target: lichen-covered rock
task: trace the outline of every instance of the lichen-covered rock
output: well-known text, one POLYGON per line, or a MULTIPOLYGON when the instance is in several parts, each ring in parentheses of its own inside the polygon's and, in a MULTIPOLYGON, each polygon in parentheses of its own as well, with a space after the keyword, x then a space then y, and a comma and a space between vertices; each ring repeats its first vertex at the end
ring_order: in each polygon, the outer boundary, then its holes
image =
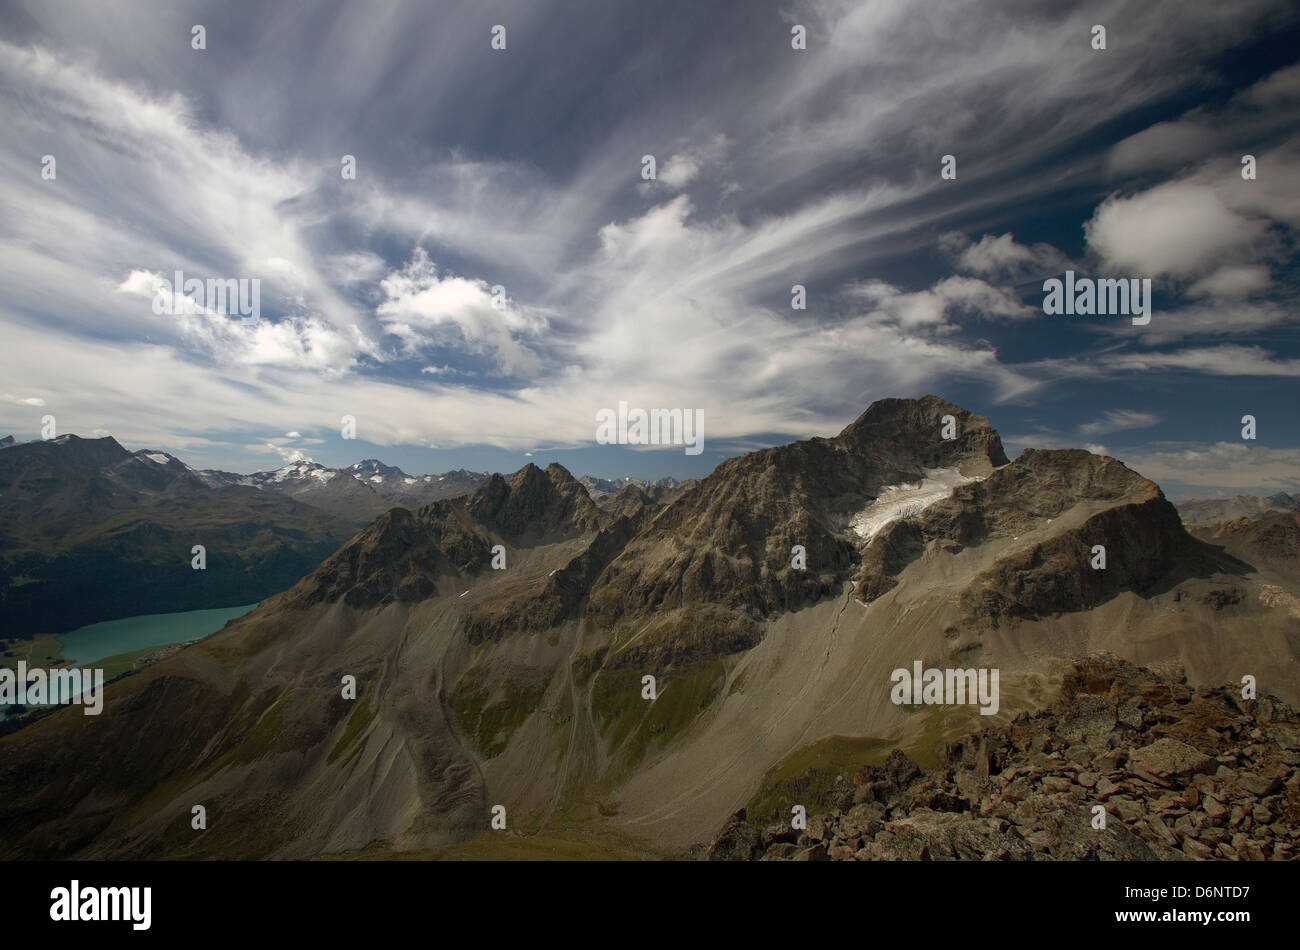
MULTIPOLYGON (((1300 718, 1291 708, 1273 699, 1243 700, 1234 688, 1192 690, 1177 678, 1160 676, 1103 653, 1080 660, 1064 678, 1060 698, 1049 708, 947 744, 934 767, 924 772, 897 749, 880 765, 860 768, 850 807, 811 816, 796 845, 766 837, 759 853, 767 860, 1291 860, 1300 849, 1300 757, 1296 752, 1300 718)), ((733 851, 738 835, 732 820, 722 834, 733 851)))

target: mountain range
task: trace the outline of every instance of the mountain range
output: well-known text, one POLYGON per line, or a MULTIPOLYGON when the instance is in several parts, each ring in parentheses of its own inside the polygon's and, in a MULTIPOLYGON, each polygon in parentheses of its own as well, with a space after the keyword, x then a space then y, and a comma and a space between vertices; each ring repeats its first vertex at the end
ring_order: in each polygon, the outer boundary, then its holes
POLYGON ((128 451, 111 438, 85 439, 67 434, 54 439, 17 444, 0 451, 0 631, 9 637, 69 630, 85 624, 118 617, 248 603, 292 583, 354 533, 363 516, 345 516, 297 501, 288 495, 236 484, 216 485, 168 453, 128 451), (205 547, 206 570, 191 569, 193 546, 205 547))
MULTIPOLYGON (((398 468, 370 458, 344 468, 331 468, 306 459, 248 475, 192 468, 171 453, 155 450, 128 451, 111 437, 85 439, 72 435, 20 443, 10 435, 0 441, 0 636, 64 632, 90 623, 123 617, 250 603, 289 587, 365 525, 393 507, 419 508, 435 501, 472 493, 489 475, 460 469, 436 475, 410 476, 398 468), (191 569, 192 547, 203 545, 208 563, 202 572, 191 569)), ((677 486, 671 479, 655 485, 628 478, 617 481, 629 496, 610 496, 610 505, 623 505, 642 488, 660 498, 677 486)), ((616 484, 588 477, 591 484, 616 484)), ((593 487, 596 498, 609 494, 593 487)))
POLYGON ((925 767, 951 738, 987 724, 974 706, 896 705, 890 671, 922 666, 998 668, 1001 676, 1000 724, 1052 700, 1073 658, 1102 650, 1152 669, 1176 668, 1190 684, 1258 677, 1260 689, 1296 703, 1300 666, 1295 535, 1282 526, 1220 538, 1190 534, 1158 486, 1114 459, 1079 450, 1027 450, 1011 461, 987 419, 937 397, 878 400, 835 438, 816 438, 732 458, 664 504, 638 484, 615 510, 557 464, 490 476, 471 494, 384 512, 301 579, 214 635, 108 687, 102 716, 64 709, 0 740, 0 855, 8 857, 379 857, 392 854, 510 856, 562 841, 570 853, 680 854, 709 838, 783 768, 903 751, 925 767), (210 818, 205 831, 191 828, 191 808, 203 803, 210 818), (495 805, 505 809, 507 831, 488 829, 495 805))

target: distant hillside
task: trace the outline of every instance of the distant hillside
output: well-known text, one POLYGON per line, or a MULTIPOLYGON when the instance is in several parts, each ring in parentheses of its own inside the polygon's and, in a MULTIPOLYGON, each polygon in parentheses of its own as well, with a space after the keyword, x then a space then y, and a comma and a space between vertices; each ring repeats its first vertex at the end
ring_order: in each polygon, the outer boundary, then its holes
POLYGON ((173 456, 160 452, 129 452, 110 437, 92 440, 68 435, 13 445, 0 452, 0 631, 9 636, 64 631, 93 622, 146 613, 159 613, 249 603, 289 587, 355 532, 358 519, 301 503, 286 495, 237 484, 213 484, 173 456), (206 570, 194 570, 190 564, 194 545, 206 548, 206 570))
POLYGON ((1300 499, 1283 491, 1263 498, 1251 495, 1239 495, 1229 499, 1207 499, 1179 502, 1176 506, 1185 524, 1210 524, 1242 517, 1257 517, 1269 511, 1294 511, 1300 509, 1300 499))
POLYGON ((580 478, 579 482, 587 489, 593 500, 599 501, 604 497, 618 494, 631 485, 642 489, 658 488, 672 491, 684 483, 670 476, 654 480, 644 479, 630 476, 608 479, 588 475, 580 478))

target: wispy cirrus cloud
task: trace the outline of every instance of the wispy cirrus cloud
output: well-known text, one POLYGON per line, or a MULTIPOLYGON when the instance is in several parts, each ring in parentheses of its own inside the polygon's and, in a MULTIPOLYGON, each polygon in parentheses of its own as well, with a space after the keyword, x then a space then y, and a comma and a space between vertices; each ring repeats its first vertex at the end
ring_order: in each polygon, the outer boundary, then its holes
MULTIPOLYGON (((975 23, 963 3, 809 1, 721 5, 706 16, 686 3, 634 24, 613 7, 576 18, 561 4, 537 3, 510 13, 510 52, 494 57, 473 5, 344 5, 308 20, 240 5, 208 10, 210 49, 187 46, 198 5, 115 11, 73 1, 58 16, 24 2, 12 42, 0 43, 0 120, 9 132, 0 148, 0 317, 10 344, 0 359, 8 391, 56 406, 63 428, 110 428, 123 439, 241 455, 276 431, 325 438, 349 412, 377 444, 534 446, 590 443, 594 410, 619 401, 705 407, 715 438, 765 443, 772 434, 832 434, 876 397, 938 391, 1023 418, 1050 401, 1058 431, 1082 438, 1127 430, 1073 398, 1082 379, 1138 380, 1144 374, 1290 379, 1297 354, 1262 335, 1293 320, 1281 296, 1292 279, 1294 126, 1278 118, 1296 85, 1286 69, 1243 86, 1213 109, 1175 112, 1117 144, 1108 130, 1137 110, 1218 81, 1207 64, 1285 15, 1285 3, 1102 5, 1086 9, 986 5, 975 23), (1147 328, 1066 327, 1042 321, 1032 282, 1077 265, 1148 269, 1170 297, 1147 328), (265 318, 253 328, 198 307, 158 316, 148 305, 154 279, 178 268, 194 276, 261 278, 265 318), (1257 139, 1262 177, 1246 192, 1225 142, 1203 133, 1224 127, 1257 139), (1090 25, 1109 21, 1117 41, 1102 55, 1087 47, 1090 25), (789 49, 788 26, 807 25, 809 49, 789 49), (958 180, 939 178, 939 156, 957 155, 958 180), (658 181, 640 181, 640 158, 657 155, 658 181), (40 155, 58 156, 58 179, 39 178, 40 155), (790 308, 792 285, 807 287, 807 310, 790 308), (341 156, 356 158, 356 180, 341 177, 341 156)), ((31 429, 30 406, 5 400, 0 424, 31 429)))
POLYGON ((1148 428, 1159 422, 1160 418, 1156 413, 1134 410, 1109 410, 1100 418, 1079 427, 1080 436, 1091 438, 1121 431, 1148 428))

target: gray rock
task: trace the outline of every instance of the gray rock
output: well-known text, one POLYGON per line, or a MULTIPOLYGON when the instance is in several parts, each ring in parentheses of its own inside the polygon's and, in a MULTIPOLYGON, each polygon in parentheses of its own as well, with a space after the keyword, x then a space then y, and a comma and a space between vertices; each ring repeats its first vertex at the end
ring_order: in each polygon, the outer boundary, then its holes
POLYGON ((1247 772, 1238 772, 1237 777, 1237 784, 1246 791, 1257 797, 1261 797, 1272 794, 1282 788, 1282 780, 1278 777, 1264 776, 1247 772))
POLYGON ((731 817, 705 855, 705 861, 748 861, 757 859, 762 854, 762 837, 759 829, 747 823, 745 810, 741 809, 731 817))
POLYGON ((1176 779, 1200 773, 1213 772, 1217 765, 1214 759, 1185 743, 1173 738, 1162 738, 1147 746, 1137 749, 1130 755, 1127 767, 1129 771, 1149 781, 1168 786, 1174 783, 1176 779))

